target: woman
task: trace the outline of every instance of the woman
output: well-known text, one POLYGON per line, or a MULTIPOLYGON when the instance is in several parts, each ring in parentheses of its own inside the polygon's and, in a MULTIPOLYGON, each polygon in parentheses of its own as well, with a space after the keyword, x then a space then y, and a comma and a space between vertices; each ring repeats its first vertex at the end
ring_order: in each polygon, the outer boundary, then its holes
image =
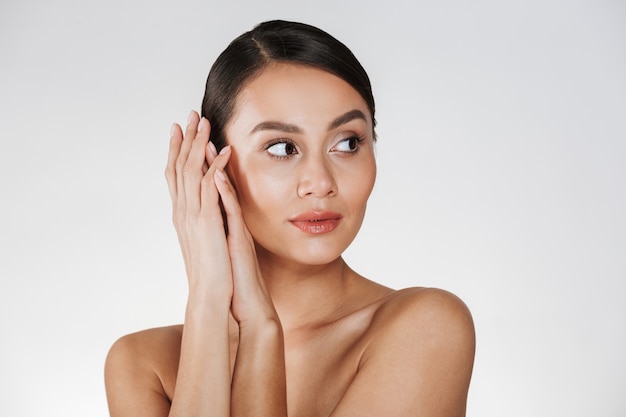
POLYGON ((154 329, 125 336, 113 345, 107 359, 105 375, 110 414, 117 416, 463 416, 474 356, 474 331, 470 313, 458 298, 442 290, 413 288, 395 291, 363 278, 347 266, 341 256, 360 228, 376 175, 374 102, 368 77, 358 61, 343 44, 317 28, 298 23, 269 21, 235 39, 216 61, 209 74, 201 117, 192 111, 184 132, 176 123, 172 129, 166 176, 173 203, 174 221, 185 262, 189 293, 184 325, 154 329))

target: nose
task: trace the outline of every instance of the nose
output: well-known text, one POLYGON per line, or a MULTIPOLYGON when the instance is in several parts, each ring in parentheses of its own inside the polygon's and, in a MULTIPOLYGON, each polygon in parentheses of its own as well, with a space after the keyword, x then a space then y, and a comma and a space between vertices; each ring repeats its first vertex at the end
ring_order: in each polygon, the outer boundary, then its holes
POLYGON ((302 163, 297 193, 300 198, 311 197, 321 198, 337 194, 337 185, 331 168, 328 161, 321 157, 314 157, 310 156, 303 165, 302 163))

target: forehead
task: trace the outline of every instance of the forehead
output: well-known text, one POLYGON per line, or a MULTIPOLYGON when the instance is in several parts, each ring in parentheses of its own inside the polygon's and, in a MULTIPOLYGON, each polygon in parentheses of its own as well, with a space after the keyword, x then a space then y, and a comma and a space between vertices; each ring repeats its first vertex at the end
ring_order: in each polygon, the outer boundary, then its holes
POLYGON ((286 63, 274 63, 264 69, 244 87, 237 97, 235 111, 229 124, 229 128, 245 127, 255 125, 261 121, 272 120, 296 124, 325 123, 348 111, 355 110, 361 110, 368 118, 367 123, 371 125, 370 115, 366 102, 352 86, 342 79, 326 71, 310 66, 286 63))

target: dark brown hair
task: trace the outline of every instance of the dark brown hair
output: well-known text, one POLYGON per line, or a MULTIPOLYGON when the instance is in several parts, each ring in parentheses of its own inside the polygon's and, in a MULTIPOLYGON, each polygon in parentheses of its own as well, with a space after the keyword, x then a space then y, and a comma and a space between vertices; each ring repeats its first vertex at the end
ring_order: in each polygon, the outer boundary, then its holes
POLYGON ((209 73, 202 105, 202 115, 211 122, 211 140, 219 150, 226 145, 225 128, 233 113, 237 96, 247 83, 270 63, 282 62, 300 64, 315 67, 336 75, 352 86, 364 99, 370 111, 373 124, 375 126, 375 105, 369 78, 363 67, 349 49, 342 43, 327 33, 313 26, 301 23, 276 20, 262 23, 235 39, 219 56, 213 65, 209 73))

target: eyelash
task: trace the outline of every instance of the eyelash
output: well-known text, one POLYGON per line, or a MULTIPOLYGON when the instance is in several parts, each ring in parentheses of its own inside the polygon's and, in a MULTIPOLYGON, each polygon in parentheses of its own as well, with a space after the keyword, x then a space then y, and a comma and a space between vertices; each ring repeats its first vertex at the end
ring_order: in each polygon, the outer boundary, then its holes
MULTIPOLYGON (((295 154, 297 154, 297 148, 296 144, 292 141, 287 139, 278 139, 269 142, 263 146, 263 150, 267 152, 270 157, 276 159, 286 159, 291 157, 295 154), (291 146, 295 151, 295 153, 284 155, 276 155, 269 152, 269 149, 278 144, 283 144, 291 146)), ((353 155, 358 152, 360 148, 360 144, 364 141, 364 138, 358 135, 352 135, 354 136, 347 137, 338 142, 338 143, 335 147, 339 144, 346 141, 356 140, 356 146, 354 150, 348 151, 337 151, 347 155, 353 155)))
POLYGON ((269 152, 269 149, 274 146, 278 144, 284 144, 292 146, 296 151, 297 153, 297 148, 294 142, 287 139, 279 139, 271 141, 264 145, 263 150, 267 152, 270 157, 276 159, 285 159, 290 157, 294 154, 282 155, 276 155, 269 152))
POLYGON ((340 152, 348 154, 354 154, 359 151, 361 143, 365 140, 364 139, 363 137, 356 135, 352 135, 354 136, 347 137, 339 142, 338 144, 347 141, 349 141, 356 140, 355 149, 348 151, 338 151, 340 152))

